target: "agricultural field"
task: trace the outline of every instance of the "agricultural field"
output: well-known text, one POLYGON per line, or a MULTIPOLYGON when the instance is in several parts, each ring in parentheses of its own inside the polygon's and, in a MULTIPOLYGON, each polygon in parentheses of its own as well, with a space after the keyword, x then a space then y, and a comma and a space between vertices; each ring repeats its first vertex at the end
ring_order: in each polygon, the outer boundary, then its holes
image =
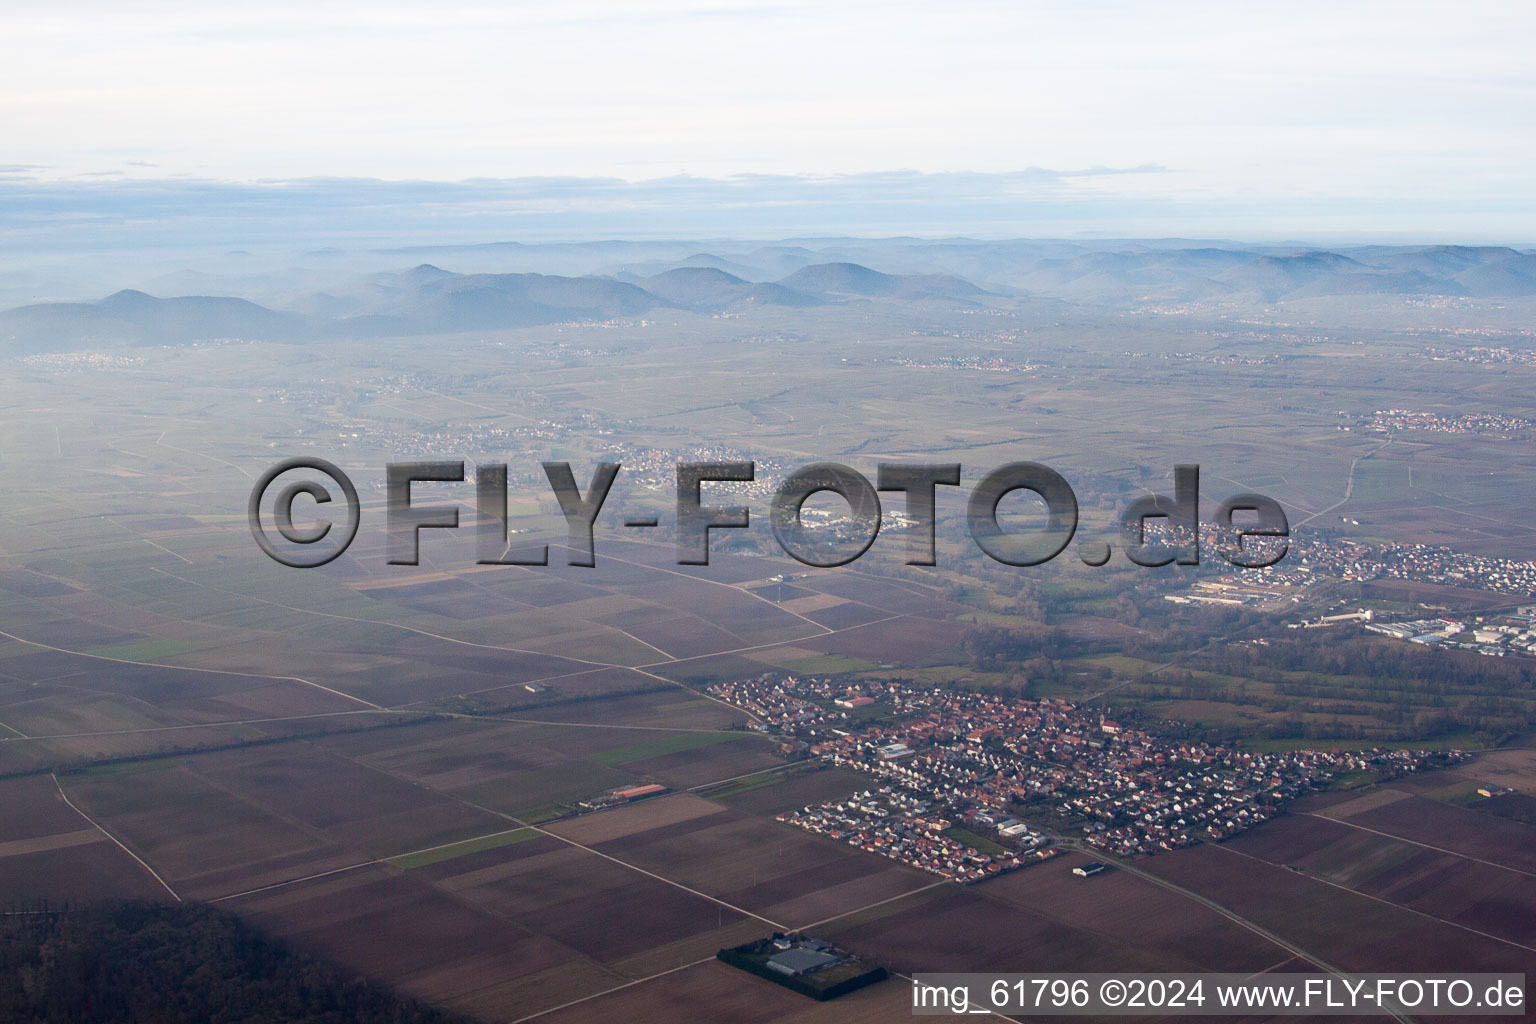
MULTIPOLYGON (((1520 658, 1379 663, 1396 649, 1358 633, 1285 629, 1296 618, 1371 602, 1405 614, 1492 614, 1527 598, 1443 583, 1329 580, 1288 593, 1281 611, 1181 606, 1162 600, 1228 570, 1085 565, 1076 544, 1116 539, 1115 513, 1130 496, 1168 490, 1175 462, 1201 461, 1203 508, 1239 490, 1263 489, 1328 541, 1430 543, 1507 556, 1531 537, 1528 439, 1364 436, 1348 417, 1462 392, 1508 416, 1534 416, 1528 367, 1431 362, 1413 313, 1388 308, 1382 324, 1317 303, 1273 310, 1089 310, 1013 294, 976 309, 871 299, 801 311, 765 306, 738 318, 668 308, 663 321, 585 322, 413 338, 145 347, 121 373, 8 362, 0 430, 0 905, 21 911, 112 896, 212 902, 348 970, 484 1022, 625 1020, 804 1024, 906 1017, 906 983, 899 977, 822 1006, 715 962, 715 951, 785 929, 808 929, 894 971, 1432 969, 1536 972, 1536 826, 1474 791, 1491 783, 1536 795, 1532 684, 1520 658), (1079 851, 967 886, 774 819, 881 784, 867 774, 820 763, 705 687, 767 675, 830 678, 840 693, 877 680, 1079 702, 1139 730, 1236 743, 1235 749, 1453 747, 1477 752, 1454 770, 1385 781, 1361 772, 1233 840, 1127 861, 1092 879, 1072 876, 1079 851), (783 556, 768 525, 767 495, 788 466, 835 458, 872 475, 879 461, 962 462, 966 487, 940 489, 934 568, 904 564, 909 535, 891 528, 856 565, 817 569, 783 556), (280 567, 255 549, 244 512, 254 478, 280 457, 310 453, 337 461, 361 490, 360 533, 348 553, 315 571, 280 567), (548 566, 478 564, 471 484, 418 485, 414 500, 458 509, 460 530, 422 530, 419 566, 388 563, 382 466, 406 457, 508 462, 515 547, 548 545, 548 566), (1054 466, 1075 485, 1083 520, 1072 549, 1051 566, 1009 567, 982 556, 965 523, 967 492, 988 468, 1027 458, 1054 466), (710 565, 679 565, 670 478, 675 461, 757 459, 755 490, 708 484, 708 503, 751 506, 752 529, 713 531, 710 565), (599 459, 626 464, 597 524, 594 567, 568 565, 568 528, 538 469, 543 460, 569 460, 583 485, 599 459), (923 346, 964 347, 1025 370, 911 366, 923 346), (631 513, 659 514, 650 532, 618 525, 631 513)), ((888 706, 853 708, 839 729, 891 725, 888 706)), ((1479 324, 1513 331, 1522 312, 1481 307, 1479 324)), ((957 824, 951 834, 982 845, 995 840, 957 824)))
POLYGON ((1536 875, 1436 850, 1405 840, 1333 822, 1322 816, 1292 815, 1275 826, 1233 839, 1226 849, 1443 921, 1479 934, 1493 936, 1536 950, 1536 875))
POLYGON ((1437 920, 1387 902, 1356 894, 1298 872, 1270 865, 1217 846, 1203 846, 1182 857, 1154 860, 1147 868, 1156 876, 1218 902, 1259 925, 1284 935, 1308 954, 1348 970, 1364 970, 1364 964, 1392 962, 1405 971, 1431 971, 1444 964, 1451 949, 1462 970, 1525 971, 1531 962, 1531 951, 1504 940, 1471 933, 1465 928, 1437 920))

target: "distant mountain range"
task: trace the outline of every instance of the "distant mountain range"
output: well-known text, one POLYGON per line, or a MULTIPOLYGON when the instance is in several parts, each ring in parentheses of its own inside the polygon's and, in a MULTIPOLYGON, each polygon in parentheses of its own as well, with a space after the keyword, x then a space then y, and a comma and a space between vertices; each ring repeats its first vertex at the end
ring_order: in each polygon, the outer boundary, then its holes
POLYGON ((568 277, 536 274, 458 274, 425 263, 408 271, 370 275, 350 287, 301 296, 280 312, 240 298, 202 296, 159 298, 129 289, 92 303, 40 303, 0 312, 0 348, 16 354, 131 345, 183 344, 202 340, 231 339, 287 341, 442 334, 638 316, 659 308, 712 312, 756 306, 804 307, 876 297, 909 300, 973 301, 987 293, 970 283, 948 275, 888 275, 861 266, 843 263, 803 267, 780 282, 751 282, 710 266, 685 266, 640 279, 633 275, 568 277))
MULTIPOLYGON (((766 307, 802 308, 868 301, 1006 305, 1023 297, 1122 307, 1153 302, 1276 303, 1336 296, 1458 296, 1493 299, 1536 297, 1536 253, 1502 247, 1368 246, 1329 251, 1231 243, 924 240, 916 239, 829 239, 770 245, 712 244, 713 251, 688 253, 683 243, 586 243, 579 246, 521 246, 514 243, 429 250, 481 268, 536 265, 543 256, 563 268, 593 268, 587 274, 455 273, 432 264, 347 278, 331 266, 323 279, 347 282, 310 292, 280 292, 278 282, 305 280, 300 268, 251 275, 246 297, 187 296, 159 298, 131 289, 94 302, 38 303, 0 312, 0 351, 19 353, 231 339, 286 341, 424 335, 642 316, 658 309, 716 313, 766 307)), ((208 283, 241 291, 239 276, 182 271, 155 279, 161 289, 208 283)))
POLYGON ((1230 299, 1239 302, 1267 302, 1343 295, 1447 295, 1477 297, 1536 296, 1536 255, 1506 248, 1439 246, 1403 249, 1379 247, 1341 252, 1319 251, 1275 253, 1209 248, 1084 253, 1035 261, 1002 273, 998 280, 1026 292, 1079 301, 1115 303, 1138 299, 1189 301, 1230 299))
POLYGON ((23 353, 132 345, 180 344, 225 338, 285 340, 303 336, 311 326, 302 316, 275 311, 240 298, 197 296, 160 299, 135 290, 125 290, 93 303, 48 303, 25 306, 0 313, 0 351, 23 353))

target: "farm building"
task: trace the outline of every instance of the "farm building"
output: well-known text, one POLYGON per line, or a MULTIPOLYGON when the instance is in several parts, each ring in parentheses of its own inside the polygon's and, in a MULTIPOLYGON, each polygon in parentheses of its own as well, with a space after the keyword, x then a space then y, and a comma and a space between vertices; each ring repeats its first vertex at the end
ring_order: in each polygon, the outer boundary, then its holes
POLYGON ((825 951, 806 948, 802 946, 790 949, 775 955, 767 961, 767 967, 771 970, 790 976, 802 976, 823 967, 839 962, 841 958, 825 951))

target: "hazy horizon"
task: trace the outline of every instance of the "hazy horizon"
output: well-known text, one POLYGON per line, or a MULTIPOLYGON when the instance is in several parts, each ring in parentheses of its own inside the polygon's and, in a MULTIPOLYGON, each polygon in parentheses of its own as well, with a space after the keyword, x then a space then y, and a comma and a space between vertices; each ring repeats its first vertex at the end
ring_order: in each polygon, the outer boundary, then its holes
POLYGON ((525 6, 289 5, 234 12, 165 2, 119 9, 76 3, 12 14, 0 75, 8 162, 0 168, 0 236, 20 252, 265 244, 291 238, 300 246, 612 238, 874 235, 1006 237, 1193 237, 1345 243, 1350 241, 1536 243, 1536 135, 1517 129, 1536 114, 1528 57, 1536 13, 1508 5, 1300 5, 1285 16, 1199 4, 977 5, 943 11, 913 4, 586 3, 551 12, 525 6))
POLYGON ((1184 243, 1321 248, 1372 245, 1499 245, 1522 248, 1536 247, 1536 227, 1526 229, 1517 207, 1496 204, 1426 203, 1411 216, 1392 212, 1384 201, 1313 200, 1275 213, 1262 202, 1142 201, 1100 192, 1102 182, 1163 176, 1165 168, 1147 167, 1060 172, 1037 168, 1013 174, 875 173, 814 178, 801 176, 677 177, 652 181, 573 177, 442 182, 313 178, 253 183, 188 180, 42 181, 15 174, 0 177, 0 231, 8 245, 0 267, 13 273, 77 261, 110 262, 136 253, 173 262, 240 251, 292 260, 323 250, 366 253, 450 246, 616 242, 792 242, 836 239, 885 240, 1067 241, 1085 244, 1184 243))

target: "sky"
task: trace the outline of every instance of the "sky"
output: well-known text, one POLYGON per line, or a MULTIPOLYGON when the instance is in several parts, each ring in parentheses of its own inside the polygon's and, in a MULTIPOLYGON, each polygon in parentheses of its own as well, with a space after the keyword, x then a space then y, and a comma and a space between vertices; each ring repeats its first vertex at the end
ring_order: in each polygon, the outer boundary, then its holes
MULTIPOLYGON (((561 3, 273 3, 7 2, 0 77, 0 237, 36 239, 42 210, 55 222, 125 224, 180 190, 191 210, 217 192, 226 223, 243 195, 259 220, 271 195, 335 194, 324 182, 354 182, 354 208, 393 183, 451 183, 414 201, 451 209, 449 231, 480 215, 482 232, 601 231, 605 220, 633 233, 728 233, 734 218, 771 235, 779 208, 787 229, 927 234, 1167 234, 1301 238, 1420 236, 1432 240, 1536 242, 1536 5, 1517 3, 921 3, 571 0, 561 3)), ((372 230, 361 216, 348 222, 355 235, 372 230)))

